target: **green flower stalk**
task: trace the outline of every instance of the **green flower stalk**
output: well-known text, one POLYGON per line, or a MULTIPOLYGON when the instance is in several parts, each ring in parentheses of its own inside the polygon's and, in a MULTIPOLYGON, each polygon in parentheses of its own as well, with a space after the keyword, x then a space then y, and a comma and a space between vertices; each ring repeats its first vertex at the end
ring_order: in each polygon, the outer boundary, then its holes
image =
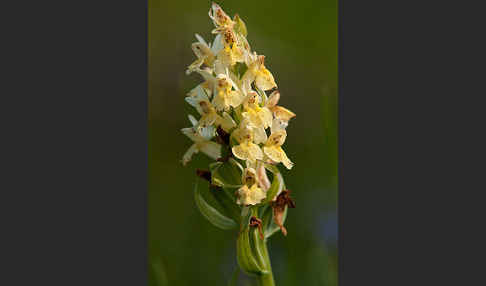
POLYGON ((272 73, 266 68, 264 61, 265 57, 252 51, 247 40, 247 27, 238 14, 231 18, 217 4, 213 3, 208 15, 216 26, 212 33, 216 35, 212 43, 208 43, 196 33, 197 42, 192 44, 192 49, 197 58, 187 69, 186 74, 197 73, 202 77, 203 82, 190 91, 185 99, 197 111, 199 119, 192 115, 188 115, 192 126, 181 131, 194 142, 183 156, 182 162, 185 166, 195 154, 201 152, 215 160, 207 170, 197 170, 196 174, 209 182, 209 195, 213 196, 219 206, 212 206, 204 199, 201 188, 195 187, 195 202, 203 216, 216 226, 223 229, 234 229, 238 230, 237 247, 237 261, 240 268, 247 274, 256 276, 262 286, 275 285, 273 277, 267 245, 268 238, 280 230, 286 236, 287 231, 284 225, 288 207, 295 207, 278 166, 281 162, 289 170, 294 165, 282 148, 287 136, 286 128, 290 119, 296 116, 293 112, 277 104, 281 97, 272 73))

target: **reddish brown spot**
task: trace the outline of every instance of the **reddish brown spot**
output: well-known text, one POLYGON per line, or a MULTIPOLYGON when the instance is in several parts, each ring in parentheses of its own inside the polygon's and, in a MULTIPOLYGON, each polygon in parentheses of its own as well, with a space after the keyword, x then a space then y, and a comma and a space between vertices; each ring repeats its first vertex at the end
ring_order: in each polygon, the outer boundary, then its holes
POLYGON ((259 235, 262 240, 264 239, 262 227, 262 221, 254 216, 253 215, 250 219, 249 227, 257 227, 259 232, 259 235))

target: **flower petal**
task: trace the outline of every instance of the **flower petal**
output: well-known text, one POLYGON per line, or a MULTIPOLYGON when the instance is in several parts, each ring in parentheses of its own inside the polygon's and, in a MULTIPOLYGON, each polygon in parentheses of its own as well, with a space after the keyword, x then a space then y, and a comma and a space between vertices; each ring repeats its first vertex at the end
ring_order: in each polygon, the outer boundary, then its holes
POLYGON ((277 86, 274 79, 273 75, 271 74, 269 70, 264 67, 261 67, 256 77, 255 82, 256 86, 264 91, 269 90, 277 86))
POLYGON ((193 154, 198 153, 198 148, 197 150, 196 144, 193 144, 185 153, 183 156, 182 160, 182 164, 185 166, 192 158, 193 154))
POLYGON ((210 141, 207 141, 198 143, 198 149, 207 155, 211 158, 215 160, 221 157, 221 145, 215 142, 210 141))
POLYGON ((285 108, 281 106, 274 106, 272 109, 272 110, 275 115, 275 117, 280 119, 284 121, 288 121, 292 118, 296 116, 296 114, 285 108))

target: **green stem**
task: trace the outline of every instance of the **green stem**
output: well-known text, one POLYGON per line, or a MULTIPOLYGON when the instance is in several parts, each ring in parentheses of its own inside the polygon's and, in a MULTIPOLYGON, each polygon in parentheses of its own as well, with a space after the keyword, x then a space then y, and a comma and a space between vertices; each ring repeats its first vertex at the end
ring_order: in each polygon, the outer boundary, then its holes
POLYGON ((267 247, 266 238, 263 244, 263 254, 265 265, 265 269, 268 270, 268 274, 263 274, 259 276, 260 286, 275 286, 275 284, 272 271, 270 259, 267 247))

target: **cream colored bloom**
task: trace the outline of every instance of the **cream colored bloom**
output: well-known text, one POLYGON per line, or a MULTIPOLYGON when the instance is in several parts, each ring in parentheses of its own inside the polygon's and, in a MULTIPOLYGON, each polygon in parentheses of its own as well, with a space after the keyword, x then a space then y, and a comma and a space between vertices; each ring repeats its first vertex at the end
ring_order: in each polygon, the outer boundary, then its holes
POLYGON ((191 139, 194 143, 186 152, 183 156, 182 162, 184 166, 190 161, 193 155, 199 152, 202 152, 207 155, 211 158, 216 160, 221 157, 221 145, 215 142, 210 141, 211 135, 215 131, 210 131, 211 127, 200 133, 197 128, 193 127, 191 128, 185 128, 181 129, 182 133, 191 139))
POLYGON ((262 127, 257 127, 249 122, 247 119, 243 119, 240 124, 239 128, 235 129, 232 134, 232 135, 239 143, 243 143, 247 140, 249 140, 257 144, 263 143, 267 141, 267 135, 264 128, 262 127))
POLYGON ((191 47, 194 53, 200 61, 202 59, 204 64, 208 65, 206 66, 211 66, 215 58, 215 56, 213 52, 203 38, 196 34, 196 38, 198 38, 198 42, 192 44, 191 47))
POLYGON ((256 175, 256 171, 252 168, 246 168, 243 173, 242 179, 243 185, 237 192, 237 204, 248 205, 254 205, 259 203, 266 198, 266 192, 257 184, 256 175))
POLYGON ((281 106, 278 106, 277 104, 280 98, 280 94, 279 91, 274 91, 269 97, 265 107, 267 107, 274 113, 275 117, 283 121, 287 122, 291 119, 296 116, 293 112, 281 106))
POLYGON ((233 155, 239 159, 249 161, 250 163, 254 163, 258 160, 263 160, 263 152, 257 144, 253 143, 253 139, 255 138, 255 132, 251 126, 240 124, 239 129, 235 130, 233 136, 239 141, 240 145, 233 146, 232 151, 233 155))
POLYGON ((217 111, 228 111, 230 107, 236 107, 240 105, 244 99, 243 95, 236 85, 227 74, 218 74, 215 83, 212 103, 217 111))
POLYGON ((246 205, 255 205, 259 203, 264 199, 266 198, 266 193, 260 188, 255 184, 253 184, 250 189, 247 185, 245 185, 238 190, 237 203, 237 204, 246 205))
POLYGON ((225 131, 229 131, 237 125, 232 118, 225 112, 222 113, 222 116, 218 114, 213 106, 210 102, 208 97, 204 89, 200 86, 197 86, 190 94, 186 99, 186 100, 191 106, 195 107, 198 112, 201 116, 198 124, 198 128, 204 128, 213 125, 217 126, 221 126, 225 131))
POLYGON ((281 147, 285 141, 287 134, 285 130, 282 129, 272 133, 269 137, 263 148, 264 154, 273 161, 277 163, 282 162, 288 170, 293 167, 293 164, 287 156, 283 149, 281 147))
POLYGON ((243 76, 242 80, 244 85, 248 88, 252 82, 255 82, 255 85, 260 89, 264 91, 277 87, 273 76, 269 70, 265 67, 264 62, 264 55, 257 56, 255 52, 254 54, 250 56, 249 62, 247 63, 248 69, 243 76))
POLYGON ((259 102, 259 97, 253 90, 248 96, 249 99, 244 103, 244 110, 245 110, 242 114, 243 118, 247 119, 250 123, 259 128, 263 128, 265 129, 271 126, 272 122, 272 114, 270 110, 266 106, 260 107, 259 102))

